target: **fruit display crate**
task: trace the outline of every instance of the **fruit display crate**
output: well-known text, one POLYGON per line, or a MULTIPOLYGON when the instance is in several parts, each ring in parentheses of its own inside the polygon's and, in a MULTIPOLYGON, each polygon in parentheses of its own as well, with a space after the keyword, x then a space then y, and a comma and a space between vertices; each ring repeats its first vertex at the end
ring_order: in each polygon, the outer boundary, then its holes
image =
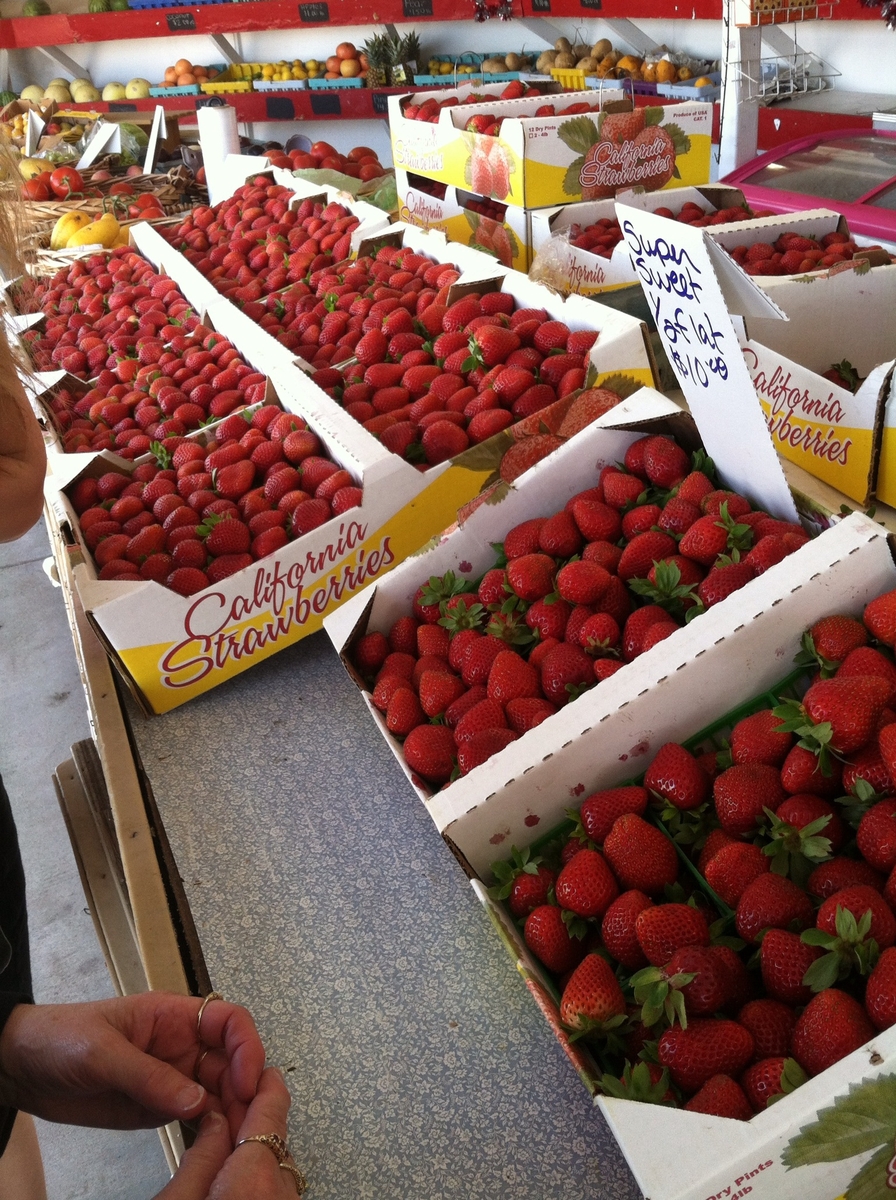
POLYGON ((365 81, 359 78, 346 77, 337 79, 315 78, 309 78, 307 81, 308 87, 313 90, 326 91, 334 91, 361 88, 365 86, 365 81))
POLYGON ((185 8, 224 4, 234 2, 234 0, 188 0, 128 0, 129 8, 136 11, 158 9, 185 8))
POLYGON ((306 90, 310 84, 311 80, 253 80, 253 90, 257 92, 281 92, 306 90))
POLYGON ((213 80, 200 85, 201 90, 204 94, 213 95, 232 93, 250 92, 254 90, 253 80, 261 74, 262 67, 261 63, 240 63, 230 65, 213 80))
POLYGON ((692 83, 656 84, 657 95, 678 99, 711 102, 718 100, 721 94, 721 72, 711 72, 706 76, 712 83, 698 88, 692 83))
MULTIPOLYGON (((676 186, 705 184, 709 181, 712 105, 675 102, 674 115, 669 107, 656 106, 652 113, 650 137, 657 147, 648 166, 635 166, 626 145, 631 138, 624 119, 632 109, 632 99, 618 82, 613 88, 567 93, 563 98, 564 105, 588 104, 588 113, 535 117, 543 98, 468 102, 476 90, 467 84, 451 91, 390 96, 388 103, 394 165, 442 183, 484 192, 488 189, 476 180, 487 177, 492 198, 511 205, 533 209, 585 199, 610 198, 623 187, 640 185, 651 191, 676 186), (476 116, 502 120, 499 137, 469 131, 466 124, 476 116), (417 120, 404 114, 429 99, 442 106, 436 121, 417 120), (606 120, 615 120, 616 134, 604 129, 606 120), (456 97, 461 103, 445 107, 445 101, 456 97), (600 104, 600 113, 592 111, 593 104, 600 104)), ((636 118, 630 124, 644 127, 644 121, 636 118)))
MULTIPOLYGON (((579 702, 566 708, 552 730, 550 719, 514 747, 514 759, 493 766, 466 803, 453 802, 454 815, 442 833, 471 876, 474 890, 488 911, 546 1019, 584 1080, 594 1086, 591 1067, 561 1025, 556 1003, 517 929, 487 894, 491 864, 512 845, 524 851, 544 827, 550 829, 562 821, 572 798, 619 784, 665 742, 683 740, 778 684, 783 666, 797 654, 804 629, 823 616, 844 612, 859 614, 871 598, 896 586, 893 550, 885 531, 862 514, 853 514, 755 581, 714 630, 703 622, 720 619, 724 603, 692 624, 679 644, 671 637, 609 680, 620 680, 635 667, 613 704, 583 712, 579 702)), ((757 1200, 798 1200, 808 1194, 821 1200, 836 1200, 858 1174, 861 1162, 813 1139, 813 1154, 797 1132, 821 1120, 826 1111, 861 1103, 857 1094, 893 1074, 896 1032, 891 1028, 746 1123, 608 1097, 598 1101, 644 1193, 660 1200, 696 1200, 735 1194, 746 1185, 757 1200)))

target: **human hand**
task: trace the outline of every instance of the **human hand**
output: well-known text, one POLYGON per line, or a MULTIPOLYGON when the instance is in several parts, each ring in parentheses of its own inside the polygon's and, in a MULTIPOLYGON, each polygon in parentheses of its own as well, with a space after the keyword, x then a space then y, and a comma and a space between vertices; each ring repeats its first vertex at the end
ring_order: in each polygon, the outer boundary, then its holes
MULTIPOLYGON (((156 1196, 155 1200, 244 1200, 249 1195, 255 1200, 295 1200, 298 1190, 294 1175, 279 1166, 276 1156, 265 1143, 249 1142, 232 1149, 227 1122, 217 1113, 212 1112, 203 1119, 194 1145, 186 1152, 176 1173, 169 1184, 156 1196)), ((285 1140, 290 1097, 279 1071, 269 1067, 262 1074, 257 1093, 247 1111, 235 1140, 274 1133, 285 1140)))
POLYGON ((223 1113, 235 1135, 255 1094, 264 1065, 264 1050, 250 1014, 242 1007, 218 1000, 205 1005, 200 1040, 197 1022, 201 999, 150 991, 136 996, 83 1004, 17 1006, 0 1035, 0 1101, 52 1121, 119 1129, 155 1127, 173 1120, 197 1120, 211 1109, 223 1113), (202 1085, 192 1077, 204 1049, 199 1073, 202 1085))

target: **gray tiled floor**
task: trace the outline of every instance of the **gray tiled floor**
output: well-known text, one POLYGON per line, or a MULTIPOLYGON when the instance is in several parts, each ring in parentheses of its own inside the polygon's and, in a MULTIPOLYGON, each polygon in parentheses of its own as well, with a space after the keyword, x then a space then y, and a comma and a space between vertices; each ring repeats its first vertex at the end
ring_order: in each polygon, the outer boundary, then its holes
MULTIPOLYGON (((79 1001, 110 996, 114 993, 88 912, 66 830, 53 790, 52 775, 57 765, 69 757, 71 743, 90 736, 86 706, 61 595, 40 568, 50 549, 42 524, 19 542, 0 546, 0 678, 3 682, 3 718, 0 727, 0 768, 16 815, 28 883, 34 981, 37 1002, 79 1001)), ((168 1173, 158 1136, 154 1131, 122 1134, 39 1123, 39 1132, 46 1168, 49 1200, 148 1200, 168 1181, 168 1173)))

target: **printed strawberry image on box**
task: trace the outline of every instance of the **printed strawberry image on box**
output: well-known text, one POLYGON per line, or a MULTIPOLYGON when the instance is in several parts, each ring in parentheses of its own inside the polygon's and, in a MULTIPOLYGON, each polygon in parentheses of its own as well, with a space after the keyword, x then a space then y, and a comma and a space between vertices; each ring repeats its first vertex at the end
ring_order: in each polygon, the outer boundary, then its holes
POLYGON ((650 191, 678 184, 699 184, 709 181, 710 105, 690 104, 632 110, 631 102, 611 92, 590 92, 554 97, 460 104, 440 109, 434 121, 407 118, 408 106, 418 107, 415 97, 391 97, 389 104, 395 166, 528 209, 579 200, 609 197, 621 188, 639 185, 650 191))

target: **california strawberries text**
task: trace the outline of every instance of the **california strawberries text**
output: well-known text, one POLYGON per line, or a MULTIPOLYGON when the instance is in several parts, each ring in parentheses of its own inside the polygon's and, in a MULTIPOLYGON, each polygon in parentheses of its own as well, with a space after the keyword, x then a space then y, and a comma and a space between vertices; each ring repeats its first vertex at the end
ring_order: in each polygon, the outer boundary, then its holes
POLYGON ((162 684, 172 688, 191 686, 227 664, 253 655, 288 637, 315 616, 319 616, 357 590, 395 561, 388 536, 372 551, 359 550, 356 562, 339 562, 365 539, 366 526, 354 522, 340 528, 339 538, 318 552, 308 552, 304 561, 285 565, 275 558, 263 559, 252 577, 250 590, 230 600, 221 592, 206 591, 191 604, 184 617, 185 638, 166 652, 161 661, 162 684), (314 578, 338 562, 338 568, 309 588, 305 579, 314 578))
POLYGON ((674 168, 676 155, 667 151, 664 144, 641 146, 632 141, 625 141, 620 144, 609 142, 599 143, 595 157, 587 159, 580 172, 580 182, 583 188, 609 185, 618 186, 621 181, 634 183, 674 168))
POLYGON ((836 428, 846 419, 846 413, 838 400, 830 390, 825 398, 811 395, 808 388, 793 384, 791 372, 776 364, 770 377, 762 368, 755 351, 745 347, 744 354, 756 391, 771 407, 766 421, 773 436, 794 448, 835 464, 847 465, 852 440, 848 438, 841 439, 836 428))

